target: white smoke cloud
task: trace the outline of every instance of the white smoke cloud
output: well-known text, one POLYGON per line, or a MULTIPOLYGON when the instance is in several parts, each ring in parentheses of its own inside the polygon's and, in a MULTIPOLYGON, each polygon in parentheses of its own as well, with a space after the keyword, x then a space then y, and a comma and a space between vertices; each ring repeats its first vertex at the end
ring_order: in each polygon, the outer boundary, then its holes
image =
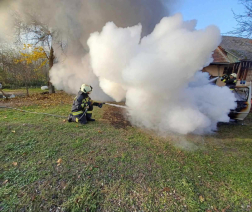
POLYGON ((66 91, 71 94, 76 94, 79 90, 81 85, 84 83, 91 85, 94 89, 94 92, 92 92, 92 98, 97 100, 104 101, 110 101, 113 99, 107 95, 101 90, 97 76, 94 74, 90 66, 89 58, 89 54, 86 54, 82 59, 80 64, 78 60, 73 57, 68 58, 64 61, 57 63, 53 66, 53 69, 50 73, 50 78, 53 83, 56 87, 57 89, 66 91))
MULTIPOLYGON (((112 21, 119 26, 123 27, 132 26, 142 22, 143 29, 141 35, 147 35, 152 31, 156 23, 160 21, 162 17, 169 16, 170 11, 179 0, 119 0, 66 0, 0 0, 0 39, 6 37, 7 32, 13 35, 16 29, 14 17, 27 24, 34 23, 41 23, 47 27, 54 36, 52 42, 57 58, 58 64, 53 67, 50 72, 51 82, 59 89, 63 89, 69 93, 76 93, 79 89, 80 85, 84 83, 89 83, 94 87, 93 98, 97 98, 97 100, 111 100, 108 96, 103 93, 99 86, 99 82, 96 76, 91 73, 86 61, 86 54, 88 53, 87 40, 91 33, 101 29, 108 21, 112 21), (63 54, 58 44, 63 40, 67 45, 63 54), (83 57, 85 58, 83 63, 83 57)), ((104 78, 103 84, 107 82, 104 78)), ((106 89, 113 89, 108 87, 106 89)))
POLYGON ((126 99, 129 117, 132 123, 138 126, 155 130, 162 133, 170 131, 186 134, 191 132, 196 133, 206 133, 216 128, 217 121, 229 121, 227 114, 231 108, 235 107, 233 94, 226 87, 221 88, 208 84, 208 74, 197 72, 212 61, 211 56, 212 52, 218 45, 221 39, 219 30, 212 25, 204 30, 195 31, 196 21, 184 22, 180 14, 167 18, 162 18, 168 15, 176 0, 146 0, 142 1, 130 0, 96 0, 53 0, 1 0, 0 5, 0 39, 13 34, 15 27, 15 20, 11 18, 17 16, 23 21, 29 24, 32 19, 47 26, 56 35, 56 39, 52 42, 58 61, 50 71, 51 82, 58 88, 70 93, 76 93, 82 83, 90 84, 95 88, 92 94, 94 99, 104 101, 114 99, 118 101, 126 99), (68 43, 63 55, 58 45, 59 37, 68 43), (101 33, 95 32, 100 30, 106 24, 101 33), (87 46, 87 38, 93 33, 89 40, 87 46), (15 13, 9 13, 10 9, 15 13), (161 23, 155 26, 161 19, 161 23), (88 52, 90 47, 90 56, 88 52))
POLYGON ((177 14, 172 17, 163 18, 151 34, 141 39, 141 25, 125 28, 118 28, 114 23, 110 22, 106 24, 100 33, 96 32, 91 35, 88 41, 88 45, 90 49, 91 66, 95 74, 100 80, 100 85, 104 92, 117 101, 120 101, 126 98, 126 103, 130 120, 133 124, 163 133, 171 131, 183 134, 192 133, 197 133, 201 134, 210 132, 216 128, 217 122, 222 121, 222 122, 229 121, 228 112, 235 107, 235 97, 227 87, 219 87, 209 84, 208 75, 198 71, 212 62, 211 54, 217 47, 221 40, 220 32, 218 28, 214 26, 210 26, 203 30, 195 30, 196 21, 184 22, 181 14, 177 14))
MULTIPOLYGON (((13 32, 13 27, 9 27, 12 26, 13 26, 14 23, 12 22, 14 21, 11 17, 11 15, 10 10, 9 12, 7 8, 8 8, 9 4, 8 5, 6 1, 0 1, 0 42, 7 41, 11 41, 13 39, 13 35, 14 31, 13 32)), ((13 5, 11 4, 9 5, 11 6, 13 5)))

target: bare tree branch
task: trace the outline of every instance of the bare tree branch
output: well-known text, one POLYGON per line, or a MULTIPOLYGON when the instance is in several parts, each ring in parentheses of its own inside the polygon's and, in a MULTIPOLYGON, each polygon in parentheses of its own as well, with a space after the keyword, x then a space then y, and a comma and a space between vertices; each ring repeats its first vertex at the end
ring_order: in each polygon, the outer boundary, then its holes
POLYGON ((237 23, 237 27, 233 30, 225 34, 235 35, 236 36, 250 38, 252 37, 252 0, 239 0, 240 4, 241 4, 244 6, 245 10, 244 14, 236 14, 233 10, 234 17, 237 23))

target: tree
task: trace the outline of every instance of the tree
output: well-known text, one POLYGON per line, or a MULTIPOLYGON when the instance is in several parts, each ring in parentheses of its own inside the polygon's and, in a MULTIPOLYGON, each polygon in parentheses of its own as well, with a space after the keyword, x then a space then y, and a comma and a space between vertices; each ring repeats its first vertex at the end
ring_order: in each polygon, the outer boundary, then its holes
POLYGON ((239 0, 239 2, 243 5, 245 9, 244 14, 236 14, 233 10, 234 17, 237 22, 237 26, 238 25, 234 30, 229 32, 228 34, 232 34, 240 37, 244 37, 251 38, 252 36, 252 0, 239 0))
POLYGON ((14 60, 17 59, 18 55, 16 49, 17 48, 12 45, 4 44, 1 44, 0 48, 0 52, 1 56, 0 55, 1 74, 1 80, 6 86, 6 84, 10 85, 17 85, 19 82, 16 77, 17 75, 18 69, 17 64, 14 63, 14 60))
POLYGON ((16 16, 16 28, 18 35, 19 40, 16 42, 23 43, 25 41, 34 45, 34 46, 41 45, 39 46, 44 46, 45 49, 49 50, 44 52, 47 56, 49 66, 48 75, 48 79, 49 93, 55 93, 55 89, 51 82, 50 83, 49 73, 54 64, 55 57, 53 45, 59 44, 59 45, 63 50, 63 45, 61 41, 61 34, 58 30, 54 29, 49 29, 49 27, 45 24, 39 21, 39 17, 38 17, 34 14, 29 14, 27 13, 29 17, 28 16, 29 21, 28 22, 22 21, 21 17, 19 17, 17 13, 16 16))
POLYGON ((23 65, 21 66, 20 67, 20 71, 16 77, 20 77, 25 83, 26 90, 27 92, 27 96, 29 96, 28 86, 28 82, 30 82, 32 77, 33 79, 34 77, 34 76, 33 72, 38 70, 39 69, 40 69, 47 64, 49 59, 43 47, 33 47, 33 45, 29 44, 24 44, 23 50, 26 52, 21 52, 20 50, 20 58, 16 59, 15 58, 15 63, 18 64, 23 65), (35 62, 40 61, 39 66, 37 68, 36 65, 39 65, 35 62), (20 74, 21 72, 21 76, 20 74))
POLYGON ((49 66, 49 62, 46 52, 43 47, 28 45, 23 46, 4 43, 0 43, 0 80, 4 87, 21 87, 25 86, 27 89, 27 95, 29 95, 28 91, 28 87, 32 85, 44 85, 47 81, 47 74, 49 66))

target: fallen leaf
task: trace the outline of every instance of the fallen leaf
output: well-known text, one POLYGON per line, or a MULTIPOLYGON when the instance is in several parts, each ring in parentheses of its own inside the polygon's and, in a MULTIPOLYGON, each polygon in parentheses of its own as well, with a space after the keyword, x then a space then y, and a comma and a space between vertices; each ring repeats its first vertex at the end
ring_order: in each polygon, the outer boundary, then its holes
POLYGON ((102 192, 100 193, 107 193, 107 190, 105 189, 100 191, 102 192))
POLYGON ((31 198, 31 201, 34 201, 36 197, 34 194, 31 198))
POLYGON ((15 133, 15 130, 11 131, 14 133, 15 133))
POLYGON ((61 189, 65 189, 67 187, 67 183, 64 181, 60 181, 60 187, 61 189))
POLYGON ((165 187, 162 191, 163 192, 169 192, 170 190, 170 188, 169 187, 165 187))
POLYGON ((17 166, 18 163, 16 162, 11 163, 15 166, 17 166))
POLYGON ((60 157, 57 162, 58 163, 57 166, 60 166, 62 162, 62 159, 60 157))
POLYGON ((201 203, 205 201, 204 197, 200 195, 199 198, 199 199, 201 203))
POLYGON ((6 180, 1 184, 5 185, 4 184, 8 183, 8 180, 6 180))
POLYGON ((230 206, 229 204, 226 208, 222 209, 222 212, 226 212, 226 210, 230 208, 230 206))
POLYGON ((75 201, 78 205, 78 201, 79 202, 81 198, 77 198, 75 201))
POLYGON ((213 172, 209 171, 208 173, 211 175, 213 175, 213 172))

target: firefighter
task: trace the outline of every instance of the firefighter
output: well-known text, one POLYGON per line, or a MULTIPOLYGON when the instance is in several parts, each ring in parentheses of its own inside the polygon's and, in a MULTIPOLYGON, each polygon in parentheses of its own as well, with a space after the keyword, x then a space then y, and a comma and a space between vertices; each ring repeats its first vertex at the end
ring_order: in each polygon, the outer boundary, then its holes
POLYGON ((69 116, 68 118, 68 122, 77 122, 82 124, 86 124, 89 121, 95 121, 95 119, 92 119, 92 116, 93 106, 97 106, 100 108, 102 108, 103 104, 101 103, 93 102, 89 96, 89 95, 92 91, 92 86, 84 84, 82 84, 80 90, 77 95, 74 99, 72 107, 72 112, 69 116))
POLYGON ((236 80, 237 75, 236 73, 232 73, 229 77, 226 75, 225 75, 221 78, 221 82, 222 81, 227 84, 225 85, 227 86, 231 89, 229 90, 234 90, 235 87, 237 82, 237 78, 236 80))

